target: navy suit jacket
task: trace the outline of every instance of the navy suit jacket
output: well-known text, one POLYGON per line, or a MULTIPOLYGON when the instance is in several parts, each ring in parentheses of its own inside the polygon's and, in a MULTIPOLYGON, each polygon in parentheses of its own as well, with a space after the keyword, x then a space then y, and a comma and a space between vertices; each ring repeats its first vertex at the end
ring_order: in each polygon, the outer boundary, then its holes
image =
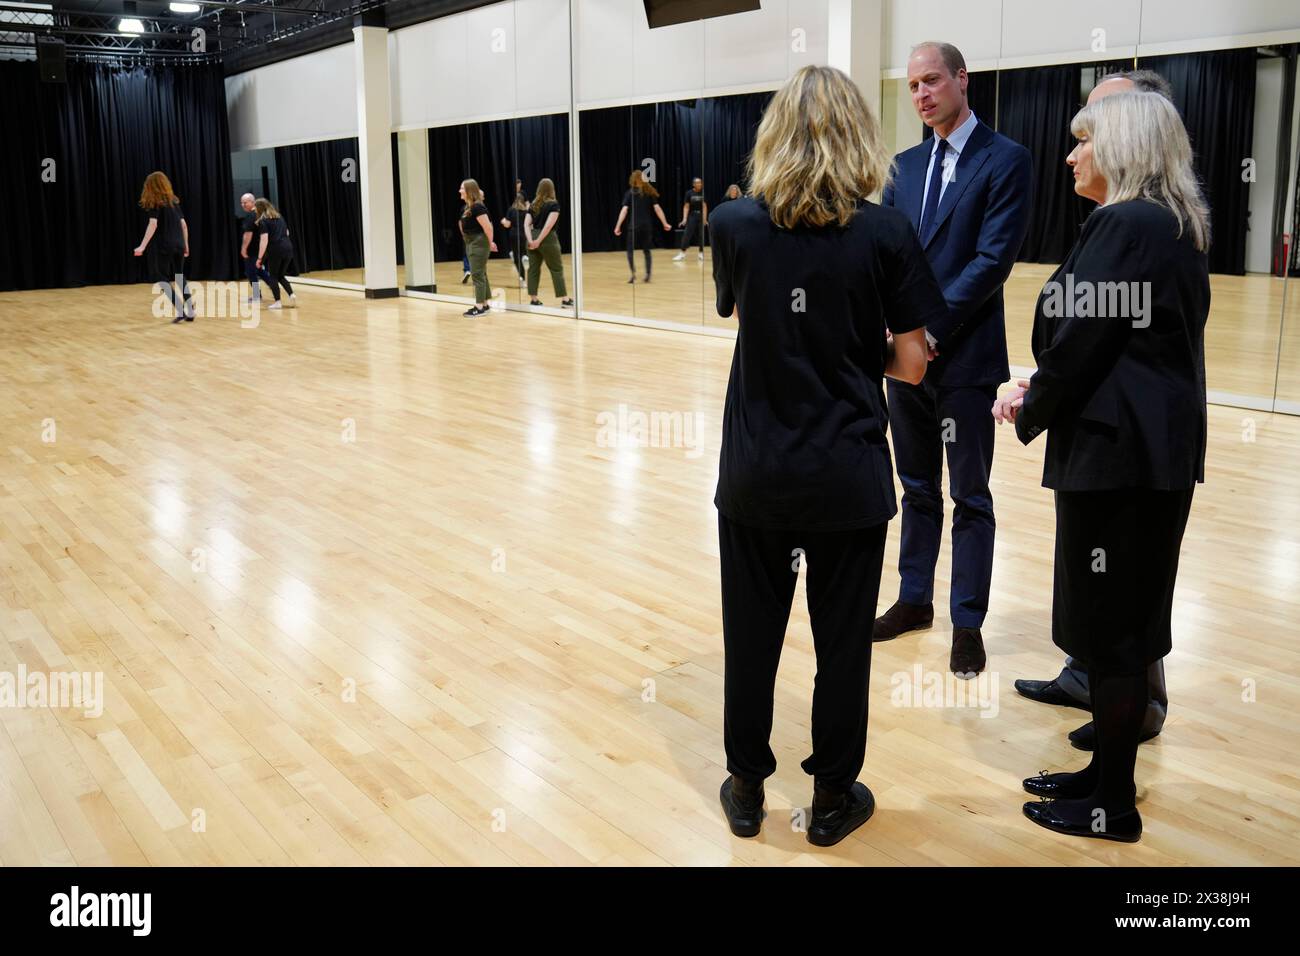
MULTIPOLYGON (((933 221, 919 239, 949 307, 948 318, 926 329, 937 340, 938 357, 931 364, 925 380, 941 386, 996 385, 1009 379, 1002 287, 1017 257, 1027 231, 1032 189, 1032 161, 1027 149, 978 121, 957 161, 955 180, 944 190, 933 221)), ((933 140, 928 140, 895 156, 895 176, 883 193, 882 205, 898 207, 918 229, 933 140)))

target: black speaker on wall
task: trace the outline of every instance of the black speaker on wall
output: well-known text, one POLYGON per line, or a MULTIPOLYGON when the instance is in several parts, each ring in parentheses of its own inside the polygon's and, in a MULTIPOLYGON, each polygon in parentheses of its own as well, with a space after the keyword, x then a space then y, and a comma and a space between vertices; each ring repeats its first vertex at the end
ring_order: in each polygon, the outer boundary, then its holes
POLYGON ((648 24, 652 28, 752 11, 761 9, 759 0, 644 0, 648 24))
POLYGON ((55 38, 41 37, 36 41, 38 69, 40 77, 43 82, 54 83, 67 83, 65 66, 66 48, 63 40, 55 38))

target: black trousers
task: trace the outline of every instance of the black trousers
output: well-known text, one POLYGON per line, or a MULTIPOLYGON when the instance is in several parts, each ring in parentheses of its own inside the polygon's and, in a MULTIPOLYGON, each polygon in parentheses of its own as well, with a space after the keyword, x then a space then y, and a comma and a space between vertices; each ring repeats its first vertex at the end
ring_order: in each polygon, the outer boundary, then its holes
POLYGON ((680 248, 683 252, 694 242, 698 243, 701 253, 704 249, 705 232, 702 217, 699 213, 690 213, 683 230, 680 248))
POLYGON ((293 256, 293 249, 269 245, 262 262, 270 275, 270 283, 275 301, 279 301, 281 297, 281 287, 290 295, 294 295, 292 287, 287 279, 286 274, 293 256))
POLYGON ((872 626, 876 613, 887 523, 864 529, 832 532, 805 532, 762 529, 740 525, 719 514, 719 534, 725 659, 724 734, 728 771, 748 781, 761 781, 775 772, 776 760, 769 743, 777 672, 800 564, 807 559, 806 589, 817 662, 812 708, 812 753, 801 766, 821 787, 838 793, 849 790, 863 766, 867 731, 872 626))
POLYGON ((648 278, 652 271, 652 263, 651 250, 653 243, 653 233, 649 223, 632 228, 628 228, 625 233, 627 242, 627 258, 630 270, 635 274, 634 249, 639 247, 644 251, 645 273, 648 278))
POLYGON ((187 306, 192 298, 184 273, 185 259, 183 251, 170 251, 159 249, 149 249, 148 254, 148 265, 156 283, 162 283, 163 291, 173 304, 177 315, 182 315, 184 311, 181 296, 187 306), (180 297, 172 285, 174 280, 181 289, 180 297))

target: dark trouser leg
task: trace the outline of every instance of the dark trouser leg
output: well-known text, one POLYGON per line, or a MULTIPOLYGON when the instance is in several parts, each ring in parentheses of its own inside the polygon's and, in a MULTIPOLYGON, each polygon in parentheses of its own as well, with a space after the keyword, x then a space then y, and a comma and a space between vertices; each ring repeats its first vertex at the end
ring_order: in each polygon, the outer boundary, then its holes
POLYGON ((1121 813, 1135 808, 1135 763, 1148 697, 1148 682, 1145 670, 1132 673, 1117 673, 1093 670, 1090 675, 1094 690, 1094 720, 1097 736, 1097 748, 1094 760, 1098 766, 1093 806, 1108 813, 1121 813))
MULTIPOLYGON (((539 290, 542 259, 539 250, 535 249, 530 256, 527 272, 527 290, 530 298, 536 298, 539 290)), ((628 251, 629 261, 631 260, 631 248, 628 251)))
POLYGON ((862 768, 867 736, 869 681, 872 649, 871 634, 876 613, 887 526, 883 523, 872 528, 807 536, 805 546, 808 564, 806 584, 817 662, 812 711, 813 754, 801 764, 820 786, 834 792, 845 792, 852 786, 862 768))
POLYGON ((761 781, 775 772, 776 760, 770 746, 775 680, 798 573, 792 567, 792 535, 739 525, 718 514, 724 639, 724 738, 728 771, 748 781, 761 781))
POLYGON ((558 237, 551 233, 538 247, 536 251, 539 256, 545 263, 550 274, 556 295, 562 299, 568 297, 563 269, 562 251, 558 237))
POLYGON ((526 274, 523 262, 523 250, 521 244, 517 242, 512 245, 511 255, 518 275, 521 281, 525 280, 526 274))
POLYGON ((150 260, 157 283, 161 283, 164 292, 172 303, 178 317, 184 315, 191 296, 184 274, 184 255, 179 252, 160 252, 152 254, 150 260))
POLYGON ((490 248, 486 235, 479 233, 466 240, 466 252, 470 266, 470 270, 475 292, 476 303, 481 305, 486 303, 491 297, 491 290, 487 275, 487 263, 490 252, 490 248))
POLYGON ((269 284, 275 301, 279 302, 281 298, 280 279, 286 263, 276 250, 268 249, 263 261, 264 265, 270 276, 269 284))
POLYGON ((698 238, 702 252, 703 246, 702 237, 701 218, 697 213, 690 213, 684 227, 679 249, 684 253, 698 238))
POLYGON ((637 231, 632 228, 628 228, 625 233, 626 239, 626 248, 627 260, 630 272, 635 276, 635 260, 634 256, 637 236, 637 231))
POLYGON ((950 613, 954 627, 980 628, 988 610, 994 550, 995 520, 989 483, 994 449, 994 422, 990 410, 996 397, 996 385, 938 389, 938 415, 941 435, 947 452, 950 494, 954 503, 952 538, 950 613))
POLYGON ((637 241, 643 251, 645 268, 645 274, 648 279, 651 275, 652 269, 652 256, 653 234, 650 227, 646 226, 638 229, 638 234, 637 241))
POLYGON ((943 500, 941 485, 943 452, 935 397, 925 384, 912 385, 889 379, 888 384, 888 410, 897 470, 903 490, 899 570, 901 580, 899 599, 910 604, 926 604, 932 602, 934 573, 942 534, 943 500))

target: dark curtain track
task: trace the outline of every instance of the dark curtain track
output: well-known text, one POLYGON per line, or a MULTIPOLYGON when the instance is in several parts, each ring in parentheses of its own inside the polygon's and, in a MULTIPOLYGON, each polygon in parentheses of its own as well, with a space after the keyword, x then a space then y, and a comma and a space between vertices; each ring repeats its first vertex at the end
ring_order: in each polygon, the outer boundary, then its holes
MULTIPOLYGON (((522 178, 525 195, 531 200, 539 180, 548 176, 554 181, 562 217, 557 227, 563 253, 571 250, 571 228, 565 223, 572 214, 568 176, 569 161, 568 114, 549 114, 536 116, 436 128, 428 130, 431 195, 436 261, 459 261, 464 251, 457 224, 463 205, 457 193, 462 180, 472 178, 484 189, 487 207, 495 229, 499 232, 501 219, 514 198, 514 181, 522 178)), ((509 257, 509 244, 498 241, 497 257, 509 257)))
MULTIPOLYGON (((584 252, 613 251, 625 248, 625 239, 612 235, 632 169, 650 169, 647 160, 652 160, 660 203, 670 224, 676 227, 681 218, 682 200, 695 175, 704 179, 705 197, 711 208, 717 207, 730 183, 746 188, 745 167, 762 114, 773 93, 759 93, 581 111, 579 120, 583 157, 582 215, 584 252)), ((654 232, 658 246, 673 242, 656 222, 654 232)))
POLYGON ((158 168, 167 173, 180 199, 191 237, 190 272, 196 278, 230 279, 237 271, 237 239, 230 211, 232 188, 224 80, 221 66, 123 66, 68 61, 66 84, 41 83, 35 61, 0 61, 0 126, 9 133, 0 156, 0 180, 6 184, 5 213, 11 227, 0 231, 0 291, 152 281, 143 262, 131 253, 143 235, 146 217, 137 204, 145 175, 158 168), (41 181, 46 158, 56 162, 54 182, 41 181))
POLYGON ((364 266, 362 243, 359 140, 354 137, 274 148, 280 201, 279 208, 289 227, 295 254, 297 272, 357 268, 364 266), (345 179, 346 168, 352 168, 356 174, 345 179))

